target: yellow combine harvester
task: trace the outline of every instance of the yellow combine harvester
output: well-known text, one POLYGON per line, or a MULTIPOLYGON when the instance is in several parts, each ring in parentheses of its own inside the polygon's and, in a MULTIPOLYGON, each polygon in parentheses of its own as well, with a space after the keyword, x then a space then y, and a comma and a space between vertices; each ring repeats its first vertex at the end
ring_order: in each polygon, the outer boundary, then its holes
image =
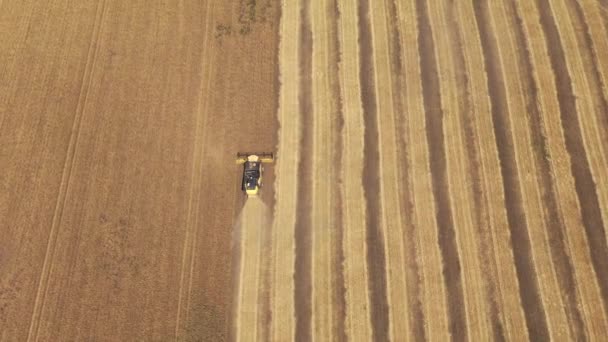
POLYGON ((237 153, 236 162, 238 164, 244 164, 242 183, 242 189, 248 197, 251 196, 257 196, 259 189, 262 185, 263 163, 271 163, 274 161, 274 157, 273 153, 244 152, 246 153, 237 153))

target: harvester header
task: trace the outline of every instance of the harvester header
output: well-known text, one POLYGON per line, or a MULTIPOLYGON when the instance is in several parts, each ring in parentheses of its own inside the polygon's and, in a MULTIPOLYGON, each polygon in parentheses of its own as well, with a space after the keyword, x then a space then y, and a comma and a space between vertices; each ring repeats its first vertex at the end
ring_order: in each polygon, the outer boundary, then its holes
POLYGON ((270 152, 238 152, 236 158, 236 162, 237 164, 241 164, 246 162, 251 157, 259 159, 260 162, 265 163, 272 163, 274 160, 274 153, 270 152))

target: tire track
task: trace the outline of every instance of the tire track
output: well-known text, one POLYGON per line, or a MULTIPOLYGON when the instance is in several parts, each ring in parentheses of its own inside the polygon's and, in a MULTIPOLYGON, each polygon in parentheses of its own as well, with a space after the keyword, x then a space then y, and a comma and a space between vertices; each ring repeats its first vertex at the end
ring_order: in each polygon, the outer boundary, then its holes
POLYGON ((504 72, 499 62, 499 54, 496 44, 496 39, 492 36, 493 29, 490 22, 487 2, 475 1, 474 6, 475 17, 478 23, 484 62, 484 68, 486 72, 491 106, 491 110, 502 177, 507 215, 511 238, 511 243, 514 248, 515 269, 520 283, 519 289, 525 316, 529 336, 531 340, 546 340, 550 337, 547 322, 540 294, 539 282, 534 269, 534 262, 531 244, 528 234, 528 225, 520 187, 513 140, 510 123, 506 119, 507 95, 502 76, 504 72))
POLYGON ((449 201, 449 195, 446 159, 443 132, 443 113, 441 107, 441 98, 435 51, 435 44, 432 34, 427 5, 423 0, 417 0, 417 17, 419 28, 418 47, 421 58, 421 70, 423 99, 427 123, 427 142, 429 149, 433 192, 436 208, 436 217, 439 235, 438 241, 442 255, 444 280, 447 293, 448 317, 450 333, 455 340, 466 340, 466 318, 464 302, 464 294, 461 276, 461 268, 455 238, 453 218, 449 201))
POLYGON ((294 276, 295 288, 294 297, 296 320, 295 332, 297 341, 311 341, 312 301, 312 282, 311 278, 312 260, 312 245, 312 202, 313 198, 312 165, 313 161, 312 154, 314 116, 312 70, 313 48, 313 36, 311 27, 310 8, 310 0, 302 0, 300 4, 300 15, 299 19, 300 29, 298 52, 299 91, 298 95, 300 136, 299 159, 298 169, 297 204, 295 226, 295 272, 294 276))
POLYGON ((104 21, 104 15, 106 12, 106 1, 100 1, 98 5, 91 35, 91 42, 88 50, 86 63, 81 84, 81 88, 78 99, 76 113, 74 117, 72 133, 70 137, 67 154, 62 172, 62 176, 56 204, 51 223, 51 227, 46 248, 46 250, 36 292, 28 334, 27 341, 38 340, 39 336, 40 322, 43 316, 45 304, 51 276, 53 272, 53 262, 55 258, 58 232, 60 226, 67 197, 72 173, 74 166, 74 161, 82 124, 88 96, 93 76, 99 45, 99 38, 101 34, 104 21))
MULTIPOLYGON (((198 110, 196 113, 195 143, 194 154, 192 157, 192 164, 191 189, 189 196, 188 204, 186 234, 182 251, 182 256, 176 315, 175 326, 175 339, 182 338, 182 323, 188 321, 182 318, 182 314, 188 315, 188 310, 183 314, 184 283, 191 285, 194 259, 195 239, 192 238, 194 231, 198 226, 198 211, 200 207, 199 203, 202 184, 203 152, 203 141, 205 141, 205 131, 207 116, 205 115, 208 111, 206 109, 208 101, 203 102, 205 98, 203 89, 210 89, 211 80, 212 58, 201 60, 203 72, 207 71, 207 81, 206 88, 203 88, 204 84, 201 80, 199 92, 198 110), (186 264, 190 265, 188 275, 186 281, 186 264), (203 67, 206 63, 207 67, 203 67)), ((210 4, 207 4, 205 16, 209 19, 212 16, 213 10, 210 4)), ((209 28, 207 25, 205 33, 205 47, 210 35, 209 28)), ((189 305, 189 297, 186 304, 189 305)), ((212 20, 205 20, 207 23, 212 20)))
MULTIPOLYGON (((202 184, 203 156, 206 136, 206 126, 209 101, 203 94, 206 94, 203 89, 211 89, 212 72, 214 55, 203 55, 202 66, 202 73, 207 72, 207 82, 202 82, 206 78, 202 78, 199 91, 200 96, 198 104, 198 110, 196 119, 195 140, 191 181, 191 190, 188 205, 188 217, 186 229, 186 235, 184 240, 178 297, 178 303, 176 316, 175 339, 182 338, 183 329, 182 324, 187 324, 189 316, 190 296, 194 270, 196 243, 197 239, 200 202, 202 184), (185 276, 187 279, 188 294, 186 297, 186 310, 183 309, 184 291, 185 276), (186 277, 186 263, 189 270, 186 277), (185 316, 182 320, 182 311, 185 316)), ((205 41, 204 46, 207 46, 211 32, 209 25, 213 12, 213 8, 211 4, 207 4, 206 9, 206 16, 205 41)))
POLYGON ((340 27, 341 62, 339 71, 341 83, 342 101, 342 111, 344 115, 344 127, 343 140, 345 148, 342 161, 344 185, 342 191, 343 205, 342 209, 344 220, 344 238, 343 245, 344 251, 346 303, 346 319, 347 323, 346 332, 348 339, 360 338, 364 340, 372 340, 371 318, 370 311, 371 306, 368 286, 369 280, 369 272, 366 260, 368 252, 368 246, 366 242, 366 225, 367 219, 365 198, 361 176, 363 171, 364 120, 360 95, 361 93, 359 62, 358 30, 357 6, 354 2, 339 1, 340 27))
POLYGON ((505 195, 501 188, 495 189, 492 184, 503 184, 492 119, 487 113, 491 113, 491 104, 488 95, 488 79, 485 69, 479 70, 478 66, 485 64, 479 33, 480 29, 476 20, 472 22, 466 18, 476 18, 472 2, 462 2, 458 12, 462 38, 463 55, 465 67, 469 75, 468 90, 471 97, 471 113, 465 121, 471 121, 467 136, 474 137, 470 143, 471 149, 476 148, 477 154, 471 157, 475 162, 473 169, 479 169, 479 185, 474 186, 477 202, 476 207, 480 208, 479 221, 479 234, 482 238, 481 252, 484 259, 493 261, 483 265, 483 270, 489 274, 486 291, 490 305, 490 310, 495 340, 528 340, 526 322, 521 303, 519 283, 517 277, 512 249, 509 243, 511 239, 505 207, 505 195))
POLYGON ((426 340, 426 333, 424 329, 425 321, 423 306, 421 300, 422 293, 421 286, 421 272, 416 262, 419 252, 417 245, 411 242, 411 238, 416 236, 416 227, 412 219, 414 215, 414 208, 413 199, 409 196, 412 191, 411 181, 410 158, 406 136, 401 132, 406 132, 409 125, 409 119, 406 113, 406 107, 405 103, 406 89, 404 62, 402 54, 403 46, 403 38, 399 20, 397 5, 394 0, 388 2, 388 16, 390 40, 390 54, 393 58, 391 64, 393 95, 393 105, 395 109, 395 114, 393 120, 394 132, 396 139, 396 148, 398 159, 406 161, 398 169, 398 179, 403 180, 399 189, 400 209, 406 219, 402 219, 403 224, 402 243, 405 252, 402 273, 411 281, 406 281, 406 295, 409 314, 408 323, 413 339, 418 341, 426 340))
POLYGON ((537 5, 539 9, 541 26, 545 35, 547 47, 552 68, 555 72, 555 84, 557 91, 561 120, 567 149, 572 161, 571 167, 575 182, 575 186, 581 207, 583 221, 589 244, 594 268, 599 279, 600 288, 602 292, 604 312, 607 312, 608 284, 608 252, 599 203, 588 158, 574 93, 572 80, 557 25, 549 13, 546 3, 541 0, 537 0, 537 5))

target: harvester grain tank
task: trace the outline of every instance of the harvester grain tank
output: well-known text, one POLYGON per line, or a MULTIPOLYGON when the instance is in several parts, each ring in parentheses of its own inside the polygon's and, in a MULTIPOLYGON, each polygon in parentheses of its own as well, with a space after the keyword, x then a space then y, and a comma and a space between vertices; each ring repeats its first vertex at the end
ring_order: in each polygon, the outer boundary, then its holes
POLYGON ((238 164, 243 164, 242 190, 248 197, 253 196, 257 196, 262 183, 263 165, 265 163, 272 163, 274 160, 274 154, 266 152, 262 153, 258 152, 246 152, 242 153, 237 153, 236 162, 238 164))

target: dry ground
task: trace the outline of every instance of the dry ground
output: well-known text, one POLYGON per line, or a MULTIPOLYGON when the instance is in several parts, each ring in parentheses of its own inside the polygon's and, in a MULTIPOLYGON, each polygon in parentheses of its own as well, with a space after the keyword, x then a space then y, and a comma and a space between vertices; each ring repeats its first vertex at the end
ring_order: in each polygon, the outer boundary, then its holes
MULTIPOLYGON (((255 263, 270 271, 270 290, 262 286, 254 293, 259 309, 270 314, 234 316, 238 335, 245 340, 359 340, 363 341, 448 340, 604 340, 608 334, 608 85, 608 42, 605 1, 585 0, 484 1, 418 0, 282 0, 279 52, 281 88, 278 112, 279 128, 271 253, 255 263), (245 326, 256 326, 256 335, 246 335, 245 326)), ((264 272, 240 269, 244 272, 264 277, 264 272)))
POLYGON ((227 339, 231 302, 231 229, 241 200, 234 155, 239 150, 273 150, 275 142, 278 81, 277 76, 278 4, 260 0, 252 8, 247 1, 66 1, 2 0, 0 4, 0 234, 0 341, 119 340, 182 340, 215 341, 227 339))
POLYGON ((134 1, 0 0, 0 325, 0 340, 263 340, 497 340, 601 340, 608 335, 608 5, 605 0, 460 0, 334 0, 134 1), (233 160, 235 151, 276 149, 278 161, 268 172, 262 200, 245 202, 239 190, 240 173, 233 160))

